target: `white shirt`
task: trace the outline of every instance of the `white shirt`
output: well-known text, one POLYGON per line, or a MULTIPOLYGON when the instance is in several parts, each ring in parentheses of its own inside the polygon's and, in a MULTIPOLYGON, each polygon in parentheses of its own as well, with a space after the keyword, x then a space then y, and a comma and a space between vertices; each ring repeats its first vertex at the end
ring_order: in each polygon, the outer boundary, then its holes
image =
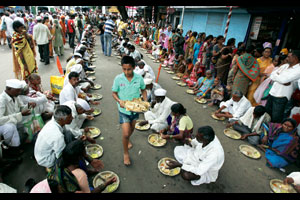
POLYGON ((143 61, 145 63, 144 70, 145 72, 149 72, 152 77, 153 80, 155 80, 155 74, 152 68, 143 61))
POLYGON ((233 112, 231 113, 233 116, 232 120, 233 119, 237 119, 236 120, 243 116, 247 110, 251 107, 251 104, 248 99, 244 96, 239 100, 241 101, 237 102, 234 102, 232 98, 229 100, 223 103, 223 104, 219 106, 222 107, 223 105, 230 110, 232 109, 233 112))
POLYGON ((24 19, 20 17, 16 17, 16 19, 15 17, 13 21, 19 21, 23 24, 25 25, 24 19))
POLYGON ((156 103, 153 109, 151 107, 150 111, 155 114, 157 118, 154 120, 148 120, 149 124, 160 123, 161 123, 165 122, 168 116, 170 115, 171 111, 171 106, 177 102, 175 102, 171 101, 168 97, 164 97, 166 98, 160 103, 156 103))
POLYGON ((71 123, 72 124, 65 125, 65 127, 68 131, 69 129, 75 137, 76 138, 82 136, 82 130, 81 132, 80 127, 78 126, 82 124, 78 122, 83 120, 81 119, 86 119, 87 115, 83 113, 84 114, 78 115, 75 105, 76 102, 74 101, 68 101, 63 104, 69 107, 72 111, 72 115, 73 119, 71 123))
POLYGON ((54 118, 52 118, 42 129, 38 135, 37 140, 34 147, 34 155, 37 162, 40 166, 46 167, 50 168, 50 167, 54 166, 55 162, 56 159, 59 158, 62 152, 66 145, 65 142, 63 132, 63 128, 56 122, 54 118))
POLYGON ((14 31, 12 26, 13 22, 13 21, 10 17, 4 16, 4 17, 1 23, 0 27, 2 27, 2 24, 5 20, 7 27, 7 29, 5 33, 6 33, 6 36, 11 37, 12 37, 14 31))
POLYGON ((289 177, 293 179, 294 181, 294 183, 292 184, 296 185, 300 185, 300 172, 294 172, 290 173, 287 177, 289 177))
POLYGON ((141 59, 141 57, 140 53, 136 50, 134 52, 130 52, 129 56, 132 56, 134 59, 138 57, 141 59))
POLYGON ((70 101, 77 101, 78 96, 80 89, 78 86, 75 88, 70 84, 70 82, 66 85, 65 85, 59 95, 59 99, 60 105, 63 105, 65 102, 70 101))
MULTIPOLYGON (((150 90, 146 90, 147 94, 147 98, 149 102, 150 99, 150 97, 152 102, 155 98, 154 92, 157 88, 158 89, 162 87, 157 83, 153 82, 152 81, 153 87, 151 91, 150 90)), ((146 73, 146 75, 148 74, 150 73, 146 73)))
POLYGON ((39 45, 43 45, 49 43, 49 38, 50 40, 52 36, 47 26, 41 23, 38 23, 34 26, 33 31, 33 38, 37 43, 39 45))
POLYGON ((192 147, 188 145, 181 146, 177 146, 174 150, 176 159, 177 159, 178 154, 184 154, 182 162, 182 169, 200 176, 202 177, 198 180, 191 181, 191 185, 199 185, 205 183, 215 182, 218 176, 218 173, 222 166, 224 162, 225 158, 224 151, 222 146, 216 135, 215 136, 214 140, 204 147, 202 143, 200 143, 194 138, 191 143, 192 147))
POLYGON ((22 101, 22 103, 26 105, 27 104, 30 102, 32 102, 36 103, 36 107, 34 108, 35 114, 41 114, 45 109, 46 105, 48 101, 48 100, 45 94, 43 94, 40 92, 35 92, 34 90, 34 92, 36 96, 37 97, 32 97, 25 95, 19 95, 19 97, 22 101))
POLYGON ((272 87, 269 94, 275 97, 286 97, 289 101, 291 97, 296 88, 294 82, 298 80, 300 77, 300 65, 299 63, 293 66, 294 67, 288 68, 290 64, 285 64, 280 67, 276 69, 271 73, 270 77, 274 82, 272 87), (291 83, 290 85, 286 86, 283 84, 287 84, 285 83, 291 83))
POLYGON ((22 116, 21 111, 22 109, 27 107, 27 104, 26 107, 18 97, 14 98, 15 102, 5 91, 3 91, 0 96, 0 126, 1 126, 8 123, 12 123, 16 125, 16 124, 21 122, 22 120, 22 116))

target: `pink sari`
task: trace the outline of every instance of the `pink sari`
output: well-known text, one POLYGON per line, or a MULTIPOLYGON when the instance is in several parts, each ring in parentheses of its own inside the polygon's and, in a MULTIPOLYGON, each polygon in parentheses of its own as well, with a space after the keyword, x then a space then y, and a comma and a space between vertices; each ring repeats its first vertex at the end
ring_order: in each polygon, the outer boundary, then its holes
MULTIPOLYGON (((254 93, 253 98, 254 96, 255 101, 259 104, 265 106, 266 102, 266 100, 261 100, 264 94, 264 92, 268 87, 272 80, 271 80, 270 77, 267 78, 262 82, 261 83, 258 87, 254 93)), ((273 64, 269 65, 271 66, 268 66, 264 72, 265 73, 269 75, 271 74, 273 70, 277 68, 276 66, 275 68, 273 64)))

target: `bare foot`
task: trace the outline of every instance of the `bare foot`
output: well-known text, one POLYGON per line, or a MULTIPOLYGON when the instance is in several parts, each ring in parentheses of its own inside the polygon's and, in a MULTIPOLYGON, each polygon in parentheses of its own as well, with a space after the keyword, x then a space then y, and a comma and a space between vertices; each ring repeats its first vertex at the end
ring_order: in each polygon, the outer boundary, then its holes
POLYGON ((124 154, 124 163, 127 167, 128 166, 131 164, 129 154, 124 154))
POLYGON ((213 102, 212 102, 207 105, 211 107, 213 106, 213 102))
POLYGON ((133 146, 131 142, 129 140, 128 145, 128 149, 131 149, 133 146))

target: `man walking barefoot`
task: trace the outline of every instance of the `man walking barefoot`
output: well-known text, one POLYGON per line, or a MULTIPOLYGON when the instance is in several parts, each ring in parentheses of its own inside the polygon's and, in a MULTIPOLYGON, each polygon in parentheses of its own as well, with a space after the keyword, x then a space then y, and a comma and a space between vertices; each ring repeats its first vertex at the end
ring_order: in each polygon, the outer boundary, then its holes
POLYGON ((135 62, 133 58, 129 56, 124 56, 121 61, 123 73, 116 76, 112 88, 112 93, 113 98, 117 101, 118 104, 120 123, 122 126, 122 138, 124 153, 124 165, 130 165, 130 159, 128 149, 132 148, 132 144, 129 140, 134 130, 136 121, 139 117, 139 114, 128 111, 124 108, 124 102, 127 100, 132 100, 140 97, 140 89, 142 92, 143 100, 147 100, 147 94, 145 89, 146 87, 144 83, 143 77, 133 72, 135 66, 135 62))

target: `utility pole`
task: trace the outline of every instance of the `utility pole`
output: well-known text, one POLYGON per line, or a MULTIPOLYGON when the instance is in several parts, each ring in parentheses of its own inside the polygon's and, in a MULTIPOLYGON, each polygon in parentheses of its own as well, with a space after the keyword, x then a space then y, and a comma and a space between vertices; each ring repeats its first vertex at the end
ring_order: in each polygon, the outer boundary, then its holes
POLYGON ((185 7, 185 6, 183 6, 182 15, 180 24, 182 28, 184 15, 185 7))

